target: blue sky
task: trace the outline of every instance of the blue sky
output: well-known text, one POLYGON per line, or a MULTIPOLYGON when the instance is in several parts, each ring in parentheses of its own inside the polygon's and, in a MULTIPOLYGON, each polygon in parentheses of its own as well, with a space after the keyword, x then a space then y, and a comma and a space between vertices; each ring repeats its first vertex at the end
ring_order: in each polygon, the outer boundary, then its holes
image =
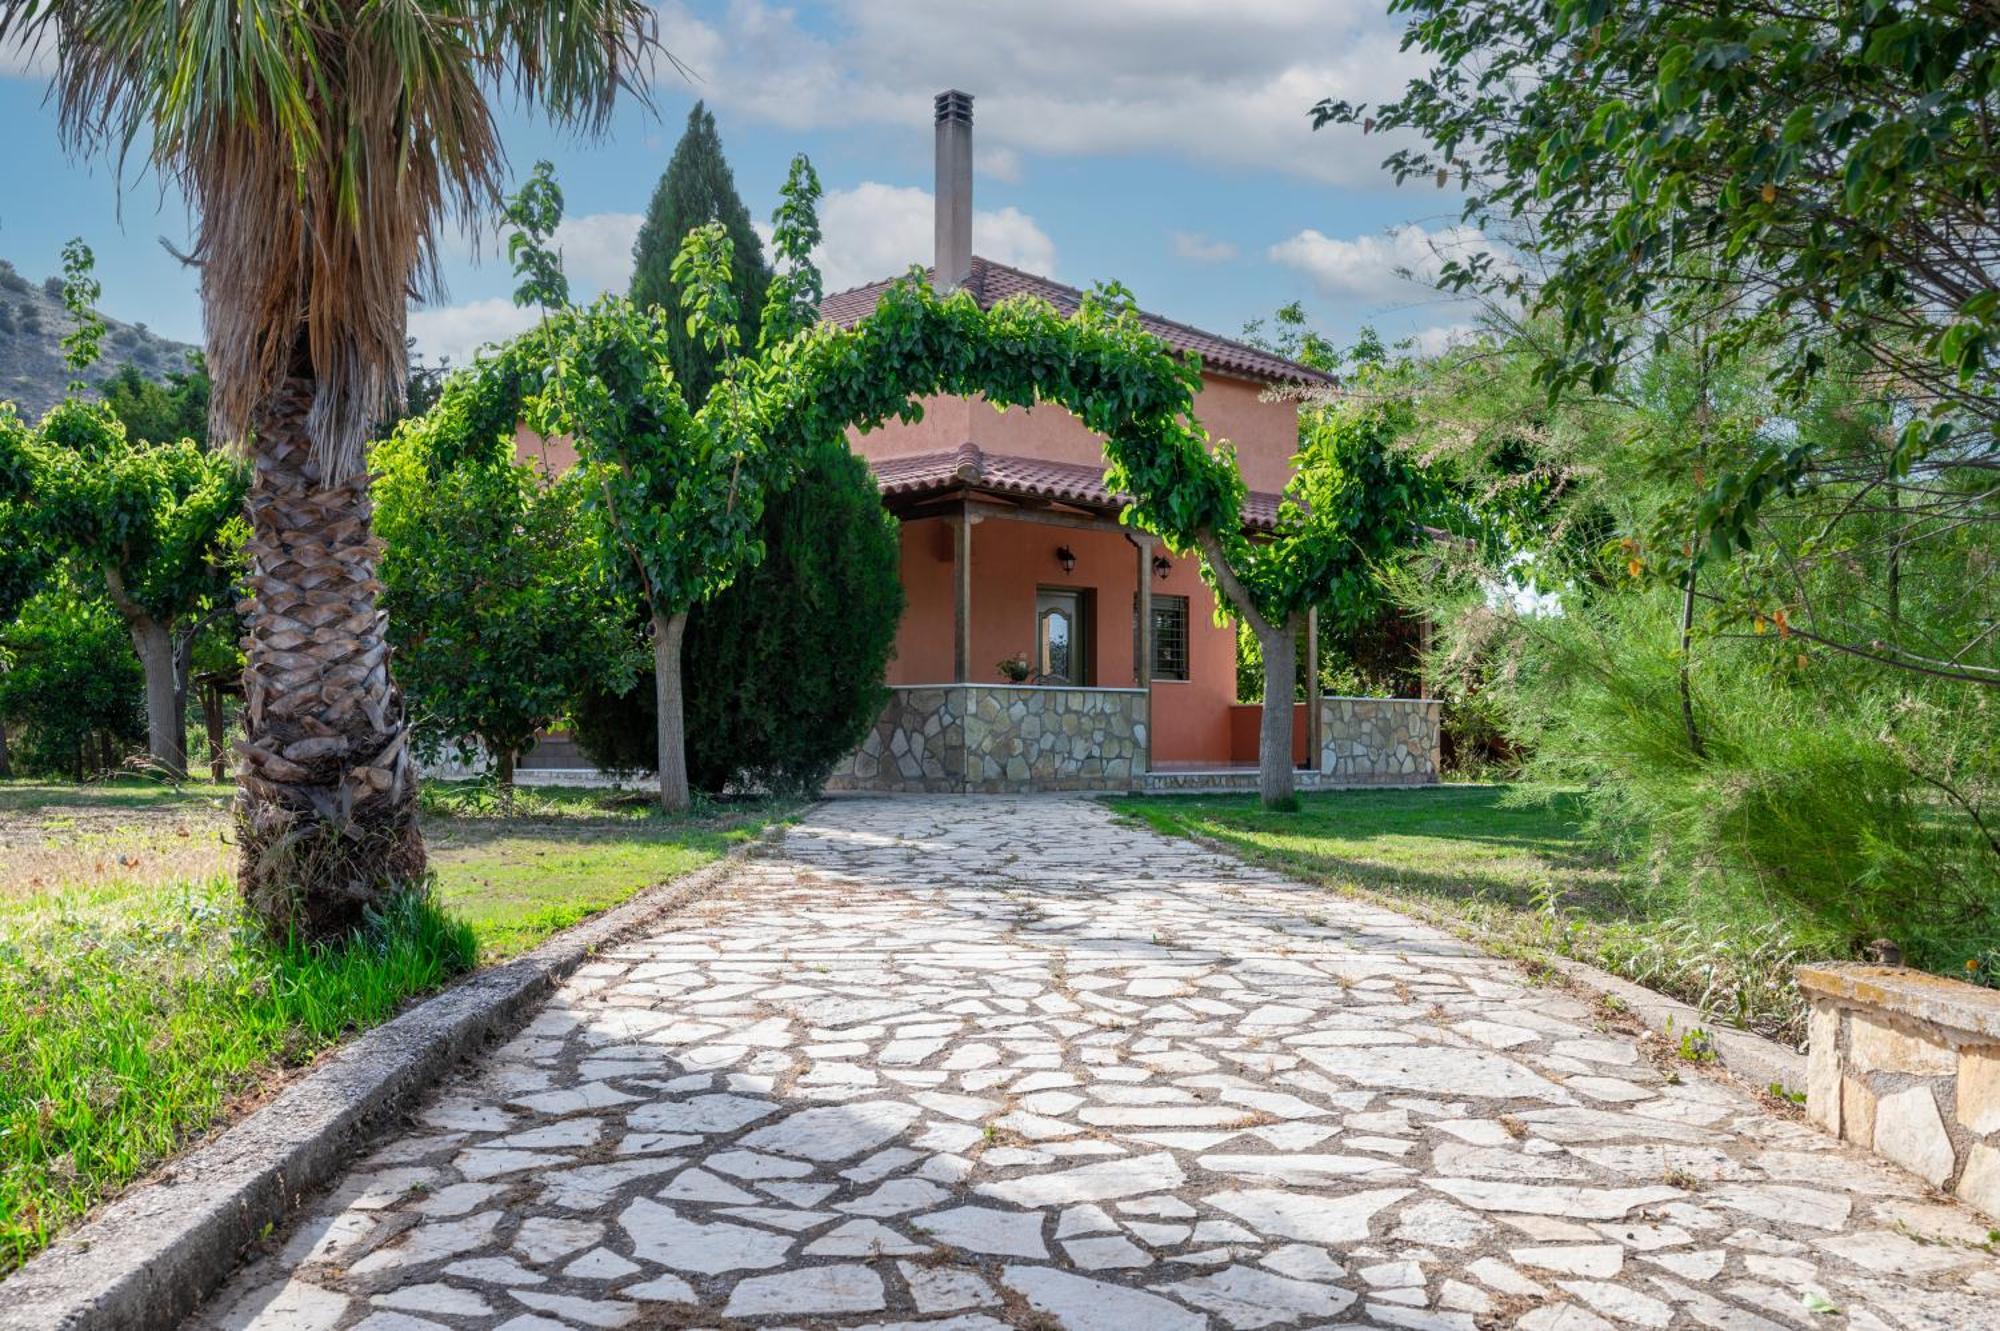
MULTIPOLYGON (((1389 335, 1439 339, 1471 316, 1396 274, 1477 239, 1456 227, 1457 196, 1425 186, 1398 189, 1378 165, 1395 145, 1351 131, 1310 131, 1308 109, 1322 95, 1380 101, 1417 72, 1380 0, 1015 0, 1007 5, 941 5, 932 0, 848 0, 789 8, 746 0, 675 1, 659 7, 662 41, 695 72, 692 81, 664 68, 653 81, 654 112, 629 104, 601 140, 581 142, 513 110, 503 115, 504 138, 516 173, 549 156, 569 201, 560 242, 578 296, 624 285, 632 235, 694 99, 705 98, 716 114, 739 189, 756 218, 768 217, 792 153, 810 153, 826 187, 824 267, 830 289, 885 275, 930 257, 931 94, 953 85, 975 94, 975 251, 1080 285, 1113 277, 1133 288, 1146 308, 1225 334, 1295 298, 1337 339, 1370 322, 1389 335)), ((33 279, 57 270, 62 242, 80 234, 97 250, 107 312, 190 342, 201 336, 194 276, 159 244, 188 245, 191 226, 181 199, 149 175, 130 175, 119 191, 110 162, 69 160, 42 101, 47 60, 0 52, 0 158, 10 187, 0 192, 0 253, 33 279)), ((489 231, 478 263, 471 245, 454 239, 446 256, 447 300, 410 316, 421 349, 461 359, 477 341, 510 333, 522 321, 506 299, 513 283, 489 231)))

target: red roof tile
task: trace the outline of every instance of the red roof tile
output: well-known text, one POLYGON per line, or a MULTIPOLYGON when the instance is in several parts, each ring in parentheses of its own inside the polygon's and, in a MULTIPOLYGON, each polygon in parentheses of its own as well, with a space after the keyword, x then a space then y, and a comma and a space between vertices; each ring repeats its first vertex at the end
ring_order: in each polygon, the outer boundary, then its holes
MULTIPOLYGON (((1173 349, 1197 353, 1206 369, 1262 382, 1330 386, 1332 376, 1238 341, 1141 311, 1141 325, 1173 349)), ((1066 317, 1078 310, 1083 294, 1077 289, 1031 273, 975 256, 966 288, 983 309, 1011 296, 1025 294, 1046 300, 1066 317)), ((824 296, 820 306, 821 318, 842 326, 851 326, 869 314, 896 279, 890 278, 824 296)))
MULTIPOLYGON (((988 453, 968 441, 954 450, 893 458, 868 460, 883 495, 920 495, 965 487, 986 492, 1064 502, 1097 509, 1120 509, 1127 499, 1106 489, 1102 469, 1087 465, 988 453)), ((1255 530, 1270 530, 1275 524, 1280 496, 1251 491, 1244 502, 1245 526, 1255 530)))

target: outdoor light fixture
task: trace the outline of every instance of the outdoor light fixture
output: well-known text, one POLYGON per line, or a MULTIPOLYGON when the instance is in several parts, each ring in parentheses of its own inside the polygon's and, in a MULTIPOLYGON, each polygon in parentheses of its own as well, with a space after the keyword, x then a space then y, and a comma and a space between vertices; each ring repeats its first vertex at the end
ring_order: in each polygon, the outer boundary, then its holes
POLYGON ((1056 557, 1065 575, 1073 573, 1077 562, 1075 554, 1066 544, 1057 548, 1056 557))
POLYGON ((1159 579, 1164 580, 1168 578, 1172 569, 1171 561, 1164 556, 1155 555, 1152 560, 1152 568, 1155 574, 1159 579))

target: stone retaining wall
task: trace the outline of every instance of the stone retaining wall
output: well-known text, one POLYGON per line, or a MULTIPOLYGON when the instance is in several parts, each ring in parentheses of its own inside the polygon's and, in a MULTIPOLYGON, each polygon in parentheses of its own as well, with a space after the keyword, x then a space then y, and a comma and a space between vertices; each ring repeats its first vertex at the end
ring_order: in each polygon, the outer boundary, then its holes
POLYGON ((1431 699, 1328 697, 1321 700, 1321 780, 1327 786, 1396 785, 1428 784, 1438 782, 1441 765, 1441 701, 1431 699))
POLYGON ((955 684, 893 687, 891 701, 861 747, 838 767, 827 783, 830 790, 930 793, 1019 793, 1064 790, 1124 790, 1134 788, 1145 768, 1149 701, 1144 690, 955 684))
POLYGON ((1905 968, 1846 965, 1799 968, 1798 985, 1811 1002, 1806 1112, 1815 1124, 1898 1164, 1995 1219, 2000 1219, 2000 992, 1905 968))

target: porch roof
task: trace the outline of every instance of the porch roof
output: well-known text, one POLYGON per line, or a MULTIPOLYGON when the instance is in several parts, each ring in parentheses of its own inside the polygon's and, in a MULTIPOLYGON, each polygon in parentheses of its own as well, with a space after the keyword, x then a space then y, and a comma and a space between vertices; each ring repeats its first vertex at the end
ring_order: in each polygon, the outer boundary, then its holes
MULTIPOLYGON (((1097 510, 1115 511, 1124 507, 1127 499, 1105 487, 1103 470, 1089 465, 990 453, 968 441, 951 450, 892 458, 868 459, 883 496, 923 496, 961 488, 1016 497, 1059 502, 1097 510)), ((1261 492, 1247 493, 1243 513, 1246 528, 1268 531, 1275 526, 1280 496, 1261 492)))

